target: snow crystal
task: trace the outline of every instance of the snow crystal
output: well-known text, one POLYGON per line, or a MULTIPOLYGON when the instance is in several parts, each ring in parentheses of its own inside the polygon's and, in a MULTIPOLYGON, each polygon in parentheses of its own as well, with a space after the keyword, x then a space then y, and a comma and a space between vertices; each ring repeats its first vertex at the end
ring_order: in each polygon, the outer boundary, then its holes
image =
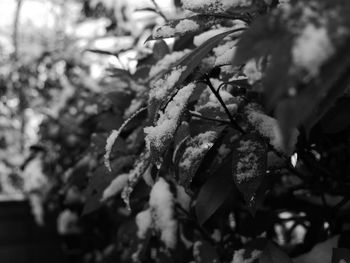
POLYGON ((253 250, 249 258, 245 258, 244 256, 246 251, 244 249, 240 249, 240 250, 235 251, 231 263, 252 263, 260 256, 261 252, 262 251, 257 250, 253 250))
POLYGON ((177 62, 178 61, 190 52, 192 50, 187 49, 186 50, 180 51, 176 51, 166 55, 153 66, 151 68, 149 73, 149 77, 151 78, 157 75, 163 71, 169 69, 173 63, 177 62))
POLYGON ((171 102, 169 102, 164 112, 159 114, 160 116, 157 122, 156 126, 145 127, 144 131, 146 135, 145 140, 148 147, 152 144, 158 149, 160 149, 164 146, 164 142, 172 137, 175 132, 176 131, 181 114, 184 110, 187 104, 187 102, 194 90, 195 84, 191 83, 178 91, 171 102))
POLYGON ((122 174, 118 176, 108 185, 108 187, 104 190, 102 198, 101 202, 102 201, 104 201, 120 193, 126 185, 128 180, 129 174, 122 174))
POLYGON ((182 0, 183 6, 184 9, 193 10, 191 11, 202 10, 206 10, 209 12, 224 12, 230 9, 230 8, 241 7, 246 7, 251 5, 252 4, 252 0, 182 0))
POLYGON ((150 198, 149 202, 154 220, 154 226, 160 231, 161 235, 161 240, 165 243, 166 247, 170 248, 174 248, 176 245, 177 223, 174 217, 174 197, 170 190, 170 186, 163 178, 159 178, 159 179, 153 187, 150 194, 150 198))
POLYGON ((231 64, 236 51, 236 46, 235 48, 236 42, 237 41, 227 41, 227 42, 213 49, 213 51, 216 57, 215 64, 215 66, 227 65, 231 64))
POLYGON ((258 68, 257 62, 253 59, 251 60, 249 60, 244 67, 243 72, 247 77, 248 82, 249 84, 253 84, 258 81, 262 78, 262 73, 258 68))
POLYGON ((140 239, 144 239, 146 235, 148 229, 151 227, 152 223, 152 219, 151 210, 149 209, 142 211, 137 214, 135 220, 136 220, 136 224, 138 228, 137 235, 140 239))
POLYGON ((296 40, 292 49, 293 60, 295 65, 300 68, 308 71, 311 76, 315 76, 318 74, 320 66, 328 59, 333 55, 335 51, 327 32, 326 28, 322 27, 317 28, 314 24, 308 24, 304 29, 301 35, 296 40))

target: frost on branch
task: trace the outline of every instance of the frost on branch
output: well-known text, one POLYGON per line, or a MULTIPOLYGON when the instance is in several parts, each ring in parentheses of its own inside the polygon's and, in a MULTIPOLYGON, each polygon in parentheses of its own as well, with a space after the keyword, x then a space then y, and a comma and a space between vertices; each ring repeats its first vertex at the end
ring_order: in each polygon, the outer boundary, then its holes
POLYGON ((181 159, 179 163, 179 184, 183 186, 187 189, 191 182, 204 157, 208 152, 213 145, 219 134, 218 132, 214 131, 206 131, 208 132, 201 133, 190 139, 188 146, 185 150, 181 159))
POLYGON ((181 117, 186 108, 187 103, 195 88, 195 84, 192 83, 179 90, 177 94, 174 97, 168 104, 164 112, 160 112, 160 115, 155 126, 152 126, 144 128, 144 131, 146 135, 145 139, 147 148, 156 153, 161 155, 164 150, 168 147, 169 143, 173 137, 179 124, 181 117))
POLYGON ((118 175, 107 187, 104 191, 102 196, 102 200, 100 201, 104 201, 120 193, 126 185, 129 177, 129 174, 120 174, 122 175, 118 175))
POLYGON ((325 62, 335 53, 335 49, 330 39, 326 27, 317 27, 313 24, 309 23, 303 30, 301 34, 295 41, 292 50, 293 59, 294 65, 298 68, 306 70, 309 74, 309 75, 313 77, 317 75, 321 66, 325 62))
POLYGON ((155 229, 160 232, 160 239, 163 241, 167 248, 175 248, 177 241, 177 222, 174 217, 174 197, 170 190, 170 186, 163 178, 159 178, 159 179, 153 187, 150 194, 150 198, 149 203, 151 211, 155 229))
POLYGON ((224 13, 232 9, 237 8, 244 8, 249 7, 251 6, 253 1, 251 0, 182 0, 183 6, 183 8, 194 12, 203 13, 224 13))

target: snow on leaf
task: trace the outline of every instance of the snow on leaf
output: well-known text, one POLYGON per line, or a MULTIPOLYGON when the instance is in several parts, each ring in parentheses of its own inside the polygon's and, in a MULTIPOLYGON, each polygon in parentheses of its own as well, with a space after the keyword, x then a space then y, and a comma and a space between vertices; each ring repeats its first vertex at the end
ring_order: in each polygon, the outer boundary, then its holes
POLYGON ((251 59, 246 63, 244 67, 243 72, 246 76, 249 84, 253 84, 258 81, 261 80, 262 76, 262 73, 257 64, 257 62, 255 59, 251 59))
POLYGON ((110 156, 112 149, 112 148, 115 142, 123 130, 136 116, 142 112, 148 108, 146 108, 144 107, 135 112, 135 113, 122 124, 118 130, 113 130, 111 134, 109 136, 106 141, 105 151, 104 160, 105 165, 110 172, 111 170, 110 160, 110 156))
POLYGON ((218 136, 218 132, 214 131, 208 131, 199 134, 194 137, 188 142, 188 146, 185 150, 181 159, 179 163, 179 184, 185 187, 185 190, 189 186, 196 172, 200 165, 203 158, 213 145, 218 136))
POLYGON ((334 47, 330 39, 326 28, 322 27, 317 27, 313 24, 309 23, 304 29, 300 36, 296 40, 293 46, 292 51, 294 65, 302 69, 307 70, 310 75, 314 76, 318 74, 320 67, 325 62, 335 53, 334 47))
POLYGON ((183 6, 183 8, 194 12, 205 13, 223 13, 233 8, 242 7, 248 7, 252 5, 252 0, 182 0, 183 6))
POLYGON ((139 181, 147 170, 149 166, 150 162, 150 158, 149 151, 145 150, 136 161, 135 164, 134 168, 128 173, 128 181, 121 194, 122 198, 124 201, 128 209, 132 209, 130 207, 130 196, 135 186, 139 181))
POLYGON ((162 26, 156 27, 152 35, 152 39, 157 39, 173 37, 178 36, 182 36, 191 33, 197 33, 201 32, 210 27, 214 25, 221 24, 219 23, 225 19, 204 15, 197 15, 189 17, 183 19, 175 20, 169 22, 162 26))
POLYGON ((151 210, 149 209, 145 209, 147 210, 142 211, 137 214, 135 218, 137 227, 138 227, 137 235, 140 239, 144 239, 146 236, 147 231, 151 228, 152 224, 152 219, 151 210))
POLYGON ((167 248, 175 248, 177 241, 177 222, 174 217, 174 197, 170 190, 170 186, 163 178, 159 178, 158 180, 151 190, 149 203, 152 215, 154 222, 154 226, 156 230, 160 231, 160 239, 163 241, 167 248))
POLYGON ((216 57, 215 62, 215 66, 228 65, 230 65, 235 54, 236 48, 235 49, 236 43, 236 41, 227 41, 227 42, 213 49, 213 51, 216 57))
POLYGON ((243 195, 246 202, 251 209, 259 200, 256 200, 258 190, 262 182, 266 172, 267 162, 267 146, 260 136, 256 134, 252 133, 243 136, 240 141, 238 141, 233 153, 232 169, 234 181, 237 187, 243 195))
POLYGON ((153 78, 159 74, 160 73, 171 68, 171 64, 172 65, 178 61, 190 52, 189 48, 184 50, 179 51, 175 51, 170 54, 165 55, 162 59, 158 61, 155 65, 151 67, 149 74, 149 78, 153 78))
MULTIPOLYGON (((250 124, 252 124, 255 130, 259 132, 262 136, 268 139, 270 143, 277 151, 282 152, 286 152, 286 147, 284 147, 284 143, 282 135, 278 121, 274 118, 267 115, 253 108, 249 108, 247 111, 247 118, 250 124)), ((297 136, 298 138, 299 132, 294 128, 290 141, 290 147, 294 147, 297 141, 297 136)))
POLYGON ((181 75, 186 69, 186 67, 182 67, 180 66, 170 70, 172 71, 162 78, 158 79, 151 82, 151 88, 149 98, 149 103, 152 103, 153 100, 164 100, 176 84, 178 81, 181 75))
POLYGON ((155 126, 152 126, 144 128, 146 145, 152 152, 158 154, 156 155, 161 155, 168 146, 179 124, 182 115, 186 108, 187 103, 195 88, 195 84, 192 83, 179 90, 172 100, 168 104, 164 112, 161 112, 158 120, 155 126))
POLYGON ((128 180, 129 174, 120 174, 122 175, 118 175, 107 187, 104 191, 102 197, 101 201, 104 201, 120 193, 126 185, 128 180))

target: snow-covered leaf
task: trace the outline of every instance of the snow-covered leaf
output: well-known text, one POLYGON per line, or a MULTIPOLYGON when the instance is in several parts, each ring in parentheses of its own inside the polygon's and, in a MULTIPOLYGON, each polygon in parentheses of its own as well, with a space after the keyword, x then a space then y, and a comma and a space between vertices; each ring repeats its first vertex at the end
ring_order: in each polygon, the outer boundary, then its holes
POLYGON ((252 133, 253 134, 244 135, 239 141, 234 149, 233 156, 232 169, 234 181, 236 185, 240 191, 243 195, 247 205, 251 208, 254 207, 257 201, 257 192, 265 176, 267 164, 267 146, 265 142, 256 134, 252 133))
POLYGON ((153 33, 151 38, 148 40, 152 40, 173 37, 180 37, 187 34, 192 34, 199 33, 214 25, 218 24, 225 19, 221 18, 217 18, 212 16, 202 15, 197 15, 177 20, 174 20, 167 23, 156 28, 153 33))

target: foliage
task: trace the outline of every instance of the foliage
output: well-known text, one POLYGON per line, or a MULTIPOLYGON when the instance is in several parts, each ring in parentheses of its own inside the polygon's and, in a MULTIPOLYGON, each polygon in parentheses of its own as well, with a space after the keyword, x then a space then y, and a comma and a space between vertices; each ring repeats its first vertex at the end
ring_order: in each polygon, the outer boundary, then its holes
MULTIPOLYGON (((247 0, 238 1, 214 0, 182 0, 183 8, 191 12, 185 17, 181 15, 155 28, 146 43, 147 52, 140 52, 135 71, 112 67, 107 77, 96 84, 104 90, 94 90, 68 67, 65 72, 66 80, 77 88, 57 114, 43 122, 40 133, 42 143, 49 150, 46 159, 46 172, 56 179, 56 188, 47 200, 55 214, 62 213, 78 226, 71 231, 61 231, 70 243, 75 237, 80 240, 86 260, 91 262, 292 262, 292 258, 297 262, 321 262, 316 248, 323 246, 327 254, 335 262, 348 260, 349 189, 349 78, 350 4, 345 0, 327 1, 293 0, 289 1, 247 0), (68 210, 82 215, 80 219, 69 215, 68 210), (174 44, 170 45, 166 39, 174 37, 174 44)), ((118 57, 122 51, 89 50, 102 56, 118 57)))

